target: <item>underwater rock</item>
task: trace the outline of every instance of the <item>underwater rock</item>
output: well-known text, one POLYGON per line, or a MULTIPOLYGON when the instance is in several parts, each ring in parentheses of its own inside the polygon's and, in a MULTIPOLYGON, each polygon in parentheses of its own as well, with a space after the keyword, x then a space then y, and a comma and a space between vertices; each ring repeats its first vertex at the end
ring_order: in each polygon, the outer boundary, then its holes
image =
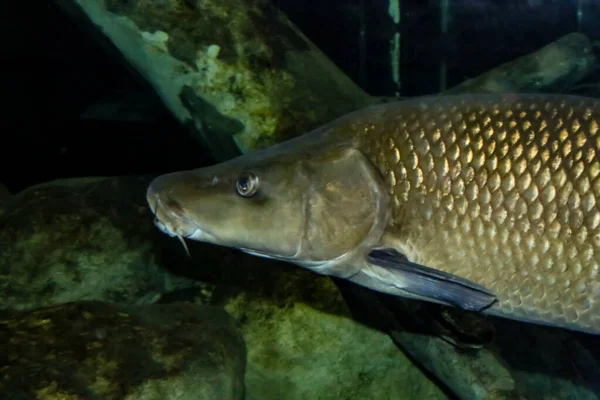
POLYGON ((0 311, 0 368, 3 377, 0 381, 0 393, 5 398, 36 400, 83 399, 172 400, 244 400, 245 347, 242 338, 236 329, 232 318, 219 308, 186 304, 139 306, 116 306, 98 302, 69 303, 27 311, 0 311))
POLYGON ((312 398, 343 400, 393 398, 420 398, 445 399, 443 392, 397 348, 386 333, 366 327, 352 320, 339 291, 330 279, 290 265, 257 258, 234 250, 195 242, 188 243, 191 259, 176 239, 169 238, 153 226, 152 218, 145 203, 144 191, 149 181, 146 177, 68 179, 34 186, 17 195, 10 209, 0 220, 0 241, 4 248, 0 255, 0 302, 5 307, 24 309, 86 299, 122 304, 195 302, 225 308, 235 318, 247 343, 248 357, 246 380, 248 394, 255 400, 290 400, 312 398))
POLYGON ((496 328, 496 338, 493 349, 510 369, 525 399, 559 400, 563 399, 596 400, 600 398, 600 336, 537 325, 493 318, 496 328))
POLYGON ((467 92, 481 92, 485 93, 508 92, 522 92, 561 91, 567 89, 590 73, 598 63, 594 54, 592 41, 582 33, 571 33, 543 47, 537 51, 501 65, 477 77, 468 80, 442 93, 449 94, 467 92))
POLYGON ((119 178, 83 178, 59 180, 33 186, 16 195, 0 219, 0 303, 5 308, 25 309, 79 300, 99 300, 111 303, 134 304, 153 303, 163 293, 192 284, 187 280, 171 275, 158 264, 157 243, 168 238, 157 231, 145 202, 144 192, 151 177, 123 177, 119 178))
POLYGON ((473 400, 486 399, 493 400, 521 398, 516 382, 508 368, 487 348, 467 352, 459 350, 451 344, 433 336, 416 334, 398 330, 391 333, 392 337, 400 343, 402 348, 409 354, 419 360, 420 364, 442 381, 462 400, 473 400))
POLYGON ((344 290, 350 283, 337 279, 355 319, 369 326, 377 326, 379 330, 388 332, 401 349, 419 365, 430 373, 440 385, 458 398, 468 400, 491 399, 572 399, 595 400, 600 398, 600 336, 500 318, 465 312, 459 309, 381 294, 362 288, 355 288, 351 291, 344 290))
POLYGON ((371 103, 372 99, 350 79, 291 23, 286 16, 266 0, 219 0, 185 1, 136 0, 124 2, 113 0, 59 0, 60 5, 71 15, 108 39, 127 61, 157 92, 166 106, 178 120, 189 126, 195 136, 210 148, 216 159, 228 159, 237 154, 268 146, 309 130, 340 115, 371 103))
POLYGON ((254 398, 267 400, 284 399, 288 400, 315 399, 331 400, 378 399, 447 399, 442 391, 421 372, 394 344, 386 334, 360 325, 348 317, 335 315, 318 310, 298 301, 284 308, 275 304, 268 299, 253 299, 246 295, 240 295, 231 299, 226 306, 227 311, 245 322, 241 328, 248 347, 247 390, 254 398))
POLYGON ((199 291, 185 290, 163 296, 160 302, 187 301, 224 307, 236 320, 246 343, 248 354, 246 374, 246 389, 249 397, 255 400, 290 400, 313 399, 331 400, 426 399, 448 399, 443 391, 403 354, 384 331, 374 329, 353 320, 343 298, 329 276, 320 276, 286 263, 262 259, 229 249, 192 241, 188 243, 191 259, 185 257, 184 248, 173 238, 165 250, 165 259, 180 266, 181 273, 202 282, 212 283, 212 289, 205 286, 199 291))
POLYGON ((508 367, 489 348, 493 340, 493 329, 489 324, 486 317, 473 313, 462 312, 458 309, 410 299, 405 299, 379 293, 362 288, 356 288, 351 291, 345 290, 350 284, 337 280, 343 291, 347 302, 352 305, 353 315, 356 319, 370 326, 378 326, 389 333, 395 343, 419 365, 434 376, 439 385, 462 400, 504 400, 521 398, 520 391, 508 367))
POLYGON ((589 354, 577 339, 585 335, 593 343, 589 348, 600 349, 600 338, 560 329, 497 318, 489 317, 495 331, 494 340, 478 349, 460 349, 450 343, 430 334, 420 334, 401 329, 392 329, 390 334, 402 349, 439 380, 462 400, 492 399, 571 399, 594 400, 600 398, 600 379, 599 350, 596 356, 589 354))

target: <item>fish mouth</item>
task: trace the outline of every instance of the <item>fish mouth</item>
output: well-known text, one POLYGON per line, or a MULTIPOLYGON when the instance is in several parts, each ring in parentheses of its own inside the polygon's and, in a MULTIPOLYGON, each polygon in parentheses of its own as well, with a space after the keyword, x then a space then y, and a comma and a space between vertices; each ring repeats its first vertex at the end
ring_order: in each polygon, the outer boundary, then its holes
POLYGON ((154 225, 162 232, 171 237, 176 237, 182 244, 188 256, 189 252, 185 239, 209 242, 216 242, 216 237, 202 229, 190 218, 186 214, 185 210, 176 202, 171 199, 156 194, 153 196, 149 196, 150 209, 154 215, 154 225))
POLYGON ((176 237, 189 238, 195 234, 200 229, 198 228, 194 229, 194 231, 188 231, 185 233, 181 232, 181 229, 175 226, 172 222, 168 223, 163 222, 158 216, 155 216, 154 225, 162 232, 166 234, 171 237, 176 237))
POLYGON ((160 196, 155 196, 151 205, 151 210, 155 217, 154 224, 164 233, 172 237, 180 237, 187 238, 193 235, 199 228, 193 221, 186 216, 184 211, 179 204, 169 199, 165 199, 160 196))

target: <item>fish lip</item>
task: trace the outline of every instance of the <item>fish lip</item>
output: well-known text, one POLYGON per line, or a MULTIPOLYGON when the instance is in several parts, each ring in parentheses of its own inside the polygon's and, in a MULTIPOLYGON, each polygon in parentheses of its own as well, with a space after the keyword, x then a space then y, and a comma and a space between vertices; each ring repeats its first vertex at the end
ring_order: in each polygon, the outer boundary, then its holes
POLYGON ((154 221, 155 226, 162 232, 166 234, 171 237, 175 237, 180 236, 185 237, 185 235, 180 235, 176 234, 174 230, 172 229, 165 223, 157 217, 156 217, 154 221))
POLYGON ((212 243, 218 243, 218 240, 216 236, 209 232, 200 228, 200 227, 196 225, 196 229, 190 234, 186 236, 184 236, 184 238, 197 241, 212 243))
POLYGON ((200 236, 200 232, 207 234, 196 224, 184 216, 177 215, 175 221, 171 222, 165 222, 158 217, 155 217, 154 223, 157 228, 162 232, 166 234, 171 237, 179 237, 193 239, 196 237, 200 236), (174 227, 175 225, 179 225, 178 227, 174 227))
POLYGON ((190 230, 189 233, 181 234, 177 234, 176 230, 172 229, 160 219, 156 218, 154 222, 155 226, 162 232, 166 234, 171 237, 179 237, 181 238, 199 241, 216 242, 217 240, 216 236, 202 229, 196 225, 194 225, 193 230, 190 230))
POLYGON ((175 237, 176 235, 157 217, 155 217, 154 222, 154 224, 161 232, 166 234, 171 237, 175 237))
POLYGON ((151 202, 151 210, 154 215, 154 225, 162 232, 171 237, 176 237, 188 239, 193 239, 197 237, 205 237, 212 236, 203 230, 180 209, 168 206, 168 202, 165 202, 162 196, 154 195, 151 202))

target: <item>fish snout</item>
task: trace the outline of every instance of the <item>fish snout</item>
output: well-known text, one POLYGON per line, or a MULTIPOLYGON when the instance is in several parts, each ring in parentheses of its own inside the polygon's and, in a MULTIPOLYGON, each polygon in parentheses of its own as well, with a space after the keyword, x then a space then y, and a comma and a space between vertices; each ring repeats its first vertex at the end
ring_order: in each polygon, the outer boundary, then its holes
POLYGON ((186 238, 195 234, 200 229, 194 222, 187 217, 184 208, 177 202, 164 192, 158 191, 152 185, 148 188, 147 195, 147 201, 151 211, 155 215, 154 223, 156 227, 164 233, 172 237, 179 237, 186 238))

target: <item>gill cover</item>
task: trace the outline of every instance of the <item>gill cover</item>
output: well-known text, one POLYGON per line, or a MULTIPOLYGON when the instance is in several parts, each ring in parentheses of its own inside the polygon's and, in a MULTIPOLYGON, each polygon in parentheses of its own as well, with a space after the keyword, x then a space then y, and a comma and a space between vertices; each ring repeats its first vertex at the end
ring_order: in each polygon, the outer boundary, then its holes
MULTIPOLYGON (((385 191, 381 177, 370 162, 361 152, 355 149, 339 149, 319 157, 314 157, 304 163, 304 170, 310 182, 310 186, 305 207, 306 228, 299 258, 310 261, 328 261, 363 252, 380 241, 387 222, 388 210, 388 195, 385 191)), ((349 275, 347 270, 340 275, 349 275)), ((328 270, 327 275, 334 271, 328 270)))

